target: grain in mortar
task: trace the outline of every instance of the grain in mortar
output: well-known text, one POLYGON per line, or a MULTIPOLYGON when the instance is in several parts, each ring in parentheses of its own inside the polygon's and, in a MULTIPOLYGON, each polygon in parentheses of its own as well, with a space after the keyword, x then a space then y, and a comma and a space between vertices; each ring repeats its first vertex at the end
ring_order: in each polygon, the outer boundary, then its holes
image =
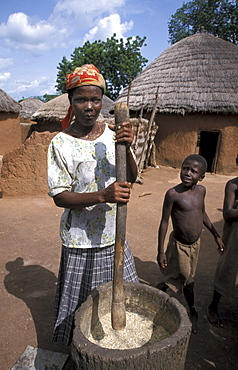
POLYGON ((146 317, 133 312, 126 312, 126 328, 119 330, 114 330, 111 325, 111 312, 109 312, 100 318, 101 325, 98 325, 90 334, 88 340, 104 348, 113 349, 128 349, 137 348, 142 346, 146 344, 150 344, 155 343, 164 339, 168 337, 169 333, 165 330, 163 326, 154 325, 153 321, 146 317), (97 331, 99 327, 99 333, 97 331))

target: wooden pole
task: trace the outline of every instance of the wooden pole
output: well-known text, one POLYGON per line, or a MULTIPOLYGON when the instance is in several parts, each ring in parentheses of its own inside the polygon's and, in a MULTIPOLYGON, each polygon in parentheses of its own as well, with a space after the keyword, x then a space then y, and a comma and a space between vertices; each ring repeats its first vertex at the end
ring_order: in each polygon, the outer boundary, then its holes
POLYGON ((152 125, 156 112, 158 102, 159 98, 159 86, 158 86, 156 94, 155 102, 150 119, 149 121, 147 134, 143 147, 140 159, 138 165, 138 171, 140 174, 143 164, 143 159, 146 147, 147 146, 150 134, 152 125))
POLYGON ((129 107, 130 93, 132 81, 131 83, 131 80, 128 86, 127 99, 127 106, 129 107))
MULTIPOLYGON (((126 230, 126 225, 127 205, 124 203, 117 203, 116 228, 115 254, 114 263, 113 285, 112 294, 112 302, 111 317, 113 329, 118 330, 125 328, 126 324, 126 314, 124 293, 123 286, 124 255, 124 249, 126 230)), ((116 143, 116 181, 126 181, 126 176, 127 172, 126 165, 126 143, 116 143)), ((116 103, 114 113, 115 116, 116 130, 118 129, 118 125, 125 121, 129 121, 129 113, 128 106, 124 103, 116 103)))

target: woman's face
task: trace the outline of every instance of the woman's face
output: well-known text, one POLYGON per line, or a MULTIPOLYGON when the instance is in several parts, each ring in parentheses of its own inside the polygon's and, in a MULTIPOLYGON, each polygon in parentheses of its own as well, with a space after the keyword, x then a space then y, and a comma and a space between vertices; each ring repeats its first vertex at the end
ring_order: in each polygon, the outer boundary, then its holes
POLYGON ((75 89, 72 94, 71 101, 73 108, 74 113, 77 121, 84 126, 93 126, 98 118, 100 111, 102 107, 102 98, 103 94, 101 88, 94 86, 90 85, 88 86, 81 86, 75 89))

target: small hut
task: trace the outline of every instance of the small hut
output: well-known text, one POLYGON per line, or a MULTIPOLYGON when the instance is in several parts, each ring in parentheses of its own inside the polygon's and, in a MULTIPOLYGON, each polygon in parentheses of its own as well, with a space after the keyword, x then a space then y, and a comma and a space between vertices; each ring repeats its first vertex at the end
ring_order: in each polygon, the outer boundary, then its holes
MULTIPOLYGON (((66 93, 53 99, 46 103, 37 110, 32 116, 32 120, 38 123, 34 125, 33 130, 40 132, 47 131, 53 132, 61 130, 61 123, 64 117, 66 116, 69 106, 68 94, 66 93)), ((109 98, 105 95, 103 95, 103 100, 102 104, 101 115, 108 118, 113 116, 109 112, 112 107, 114 102, 109 98)))
MULTIPOLYGON (((157 58, 138 76, 132 82, 130 86, 130 95, 129 106, 131 115, 138 116, 143 109, 143 116, 148 120, 155 104, 157 91, 158 95, 157 109, 155 120, 158 127, 155 139, 156 149, 156 163, 180 168, 181 163, 186 156, 192 153, 199 153, 207 159, 208 165, 208 171, 229 175, 237 171, 236 160, 238 148, 238 48, 235 44, 225 41, 220 38, 204 33, 199 33, 183 39, 168 48, 157 58)), ((126 102, 129 87, 126 87, 116 102, 126 102)))
POLYGON ((20 102, 21 106, 20 117, 20 121, 26 123, 32 123, 31 119, 32 115, 45 103, 41 100, 36 98, 26 98, 20 102))
POLYGON ((31 124, 34 123, 31 119, 32 115, 45 103, 39 99, 35 98, 26 98, 20 102, 21 106, 20 117, 21 137, 21 142, 24 143, 24 142, 29 135, 29 132, 31 128, 31 124))
POLYGON ((0 136, 1 140, 0 145, 0 156, 4 155, 11 150, 17 147, 21 144, 20 118, 20 114, 21 105, 12 98, 5 92, 0 88, 0 136))

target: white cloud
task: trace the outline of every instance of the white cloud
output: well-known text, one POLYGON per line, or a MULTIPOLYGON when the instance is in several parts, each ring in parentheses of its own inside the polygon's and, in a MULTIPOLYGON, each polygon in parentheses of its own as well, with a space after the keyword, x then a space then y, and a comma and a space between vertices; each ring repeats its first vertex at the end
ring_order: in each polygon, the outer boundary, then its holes
POLYGON ((11 77, 11 73, 7 72, 3 73, 0 73, 0 83, 4 82, 10 79, 11 77))
POLYGON ((66 32, 66 29, 59 30, 48 22, 43 20, 33 23, 30 18, 25 14, 21 12, 11 14, 8 18, 7 23, 0 24, 0 37, 4 39, 5 45, 11 48, 19 49, 23 49, 29 51, 33 51, 37 52, 47 50, 53 47, 59 47, 62 42, 62 36, 64 36, 66 32))
POLYGON ((100 20, 97 25, 90 30, 85 36, 84 38, 84 42, 88 40, 89 42, 93 41, 97 39, 105 40, 106 38, 112 36, 115 32, 118 39, 123 38, 123 34, 127 31, 130 30, 133 26, 133 21, 122 23, 119 14, 113 14, 100 20))
POLYGON ((52 95, 57 93, 56 91, 55 84, 57 83, 53 82, 54 83, 49 82, 40 90, 40 94, 38 95, 43 96, 45 94, 50 94, 48 95, 52 94, 52 95))
POLYGON ((76 39, 82 43, 83 35, 87 30, 91 28, 85 38, 90 40, 97 37, 102 38, 110 37, 115 32, 118 37, 122 37, 124 32, 132 27, 132 21, 120 24, 120 16, 116 14, 116 10, 125 5, 126 0, 90 0, 59 0, 55 6, 52 13, 47 20, 37 20, 22 12, 13 13, 8 18, 6 22, 0 24, 0 39, 3 39, 5 47, 15 50, 25 51, 35 54, 40 54, 51 49, 68 47, 70 42, 75 42, 76 39))
POLYGON ((5 69, 5 68, 10 66, 13 65, 13 58, 0 58, 0 69, 5 69))
POLYGON ((46 94, 44 93, 52 94, 56 93, 55 89, 54 87, 55 83, 54 79, 45 76, 41 76, 31 81, 29 80, 18 80, 10 81, 9 83, 2 87, 4 91, 5 91, 16 100, 18 100, 23 96, 40 96, 46 94))
POLYGON ((69 35, 76 33, 80 31, 85 31, 96 26, 100 21, 101 18, 105 19, 105 15, 109 16, 115 12, 119 8, 125 5, 125 0, 91 0, 89 3, 89 0, 60 0, 55 7, 53 12, 49 19, 54 24, 62 24, 68 29, 69 35))
POLYGON ((101 17, 103 13, 107 12, 110 13, 114 12, 117 8, 122 6, 125 4, 125 0, 90 0, 92 1, 86 0, 59 0, 55 7, 53 13, 56 17, 60 15, 64 18, 68 16, 72 16, 78 19, 83 19, 88 18, 92 19, 97 17, 101 17))
POLYGON ((43 37, 46 37, 52 34, 56 30, 52 26, 45 21, 40 21, 33 25, 30 24, 30 18, 25 14, 21 12, 17 12, 19 13, 14 13, 10 15, 6 24, 1 24, 0 27, 1 36, 7 38, 11 38, 15 40, 15 41, 19 41, 23 38, 25 42, 30 43, 37 43, 41 41, 43 37))
POLYGON ((38 88, 41 84, 43 81, 45 84, 45 77, 41 77, 41 78, 33 80, 34 81, 15 81, 16 85, 16 91, 19 92, 27 91, 33 89, 38 88))

